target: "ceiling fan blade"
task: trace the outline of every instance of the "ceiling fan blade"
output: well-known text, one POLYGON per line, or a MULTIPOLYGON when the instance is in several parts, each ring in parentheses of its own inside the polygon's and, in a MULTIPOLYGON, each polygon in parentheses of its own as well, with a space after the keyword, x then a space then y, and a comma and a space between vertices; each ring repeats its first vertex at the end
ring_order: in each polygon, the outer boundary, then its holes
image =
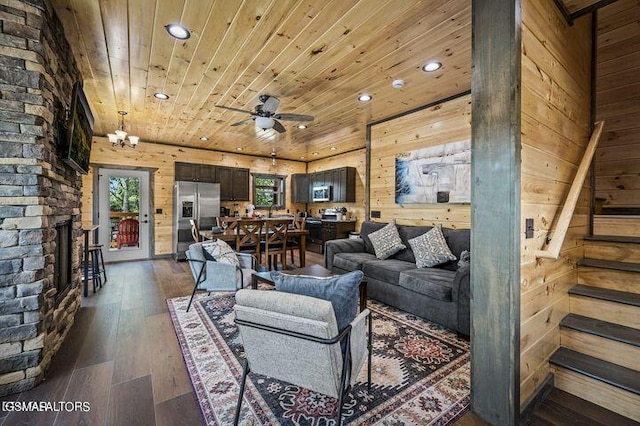
POLYGON ((284 113, 280 114, 275 114, 273 117, 277 119, 283 120, 296 121, 305 122, 309 122, 314 120, 314 116, 295 114, 291 114, 284 113))
POLYGON ((255 114, 257 113, 249 111, 236 108, 218 105, 215 105, 215 107, 221 108, 233 111, 240 112, 253 115, 257 115, 255 114))
POLYGON ((241 125, 254 121, 254 119, 252 118, 247 118, 249 119, 242 120, 238 122, 231 124, 231 126, 237 126, 241 125))
POLYGON ((262 109, 263 111, 271 113, 275 113, 280 103, 279 99, 273 96, 269 96, 264 103, 262 109))
POLYGON ((286 130, 282 124, 279 121, 275 120, 274 121, 273 129, 280 133, 284 133, 286 130))

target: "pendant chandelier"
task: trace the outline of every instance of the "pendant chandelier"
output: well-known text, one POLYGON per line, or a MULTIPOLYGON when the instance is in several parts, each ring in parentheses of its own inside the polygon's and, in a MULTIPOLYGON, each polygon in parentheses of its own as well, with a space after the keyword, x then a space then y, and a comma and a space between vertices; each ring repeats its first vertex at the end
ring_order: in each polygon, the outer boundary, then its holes
POLYGON ((117 112, 121 115, 120 122, 120 127, 116 130, 114 134, 107 134, 110 143, 114 146, 118 145, 123 148, 128 145, 134 148, 138 145, 139 137, 132 135, 128 135, 125 129, 124 120, 124 116, 128 114, 126 111, 120 110, 117 112))

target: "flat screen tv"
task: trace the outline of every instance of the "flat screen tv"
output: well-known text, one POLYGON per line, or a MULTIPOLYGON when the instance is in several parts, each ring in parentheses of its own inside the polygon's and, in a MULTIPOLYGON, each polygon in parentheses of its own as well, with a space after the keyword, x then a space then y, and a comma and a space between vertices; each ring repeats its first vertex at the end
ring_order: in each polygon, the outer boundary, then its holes
POLYGON ((66 154, 64 157, 64 161, 81 174, 87 174, 89 170, 89 165, 94 119, 87 100, 80 83, 75 83, 73 90, 71 112, 67 132, 68 141, 66 154))

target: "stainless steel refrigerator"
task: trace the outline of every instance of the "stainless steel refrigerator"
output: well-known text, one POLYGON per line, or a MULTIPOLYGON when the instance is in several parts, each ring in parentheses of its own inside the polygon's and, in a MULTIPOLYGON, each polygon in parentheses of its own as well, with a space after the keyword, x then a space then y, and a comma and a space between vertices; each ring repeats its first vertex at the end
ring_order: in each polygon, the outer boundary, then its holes
POLYGON ((177 181, 174 185, 174 259, 179 260, 185 260, 185 252, 190 244, 194 242, 191 232, 191 227, 190 220, 192 219, 197 221, 199 229, 209 230, 217 224, 216 217, 219 217, 220 207, 220 184, 185 181, 177 181))

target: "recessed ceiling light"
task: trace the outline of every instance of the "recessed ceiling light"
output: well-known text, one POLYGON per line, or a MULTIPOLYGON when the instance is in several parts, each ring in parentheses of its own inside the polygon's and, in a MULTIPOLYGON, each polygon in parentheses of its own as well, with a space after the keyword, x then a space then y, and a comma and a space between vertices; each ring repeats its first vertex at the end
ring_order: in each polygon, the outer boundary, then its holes
POLYGON ((156 92, 155 94, 154 92, 154 97, 161 100, 165 100, 169 99, 169 95, 168 95, 165 93, 160 92, 156 92))
POLYGON ((190 38, 190 32, 184 27, 180 25, 176 24, 169 24, 165 26, 165 28, 169 34, 173 37, 177 39, 184 40, 190 38))
POLYGON ((199 139, 202 141, 208 141, 209 139, 209 138, 205 136, 201 136, 199 139))
POLYGON ((236 147, 237 152, 238 151, 242 151, 244 149, 241 147, 236 147))
POLYGON ((368 102, 372 100, 372 95, 364 93, 365 94, 360 94, 358 98, 358 101, 363 102, 368 102))
POLYGON ((334 151, 337 150, 337 147, 333 146, 329 148, 331 149, 330 150, 334 151))
POLYGON ((303 124, 299 124, 297 127, 299 128, 297 129, 306 129, 307 127, 307 126, 303 124))
POLYGON ((305 156, 300 156, 300 159, 305 159, 305 156))
POLYGON ((312 152, 312 155, 316 156, 320 153, 317 152, 312 152))
POLYGON ((438 62, 430 62, 424 65, 423 64, 422 70, 426 72, 432 72, 437 70, 441 68, 442 67, 442 63, 438 62))

